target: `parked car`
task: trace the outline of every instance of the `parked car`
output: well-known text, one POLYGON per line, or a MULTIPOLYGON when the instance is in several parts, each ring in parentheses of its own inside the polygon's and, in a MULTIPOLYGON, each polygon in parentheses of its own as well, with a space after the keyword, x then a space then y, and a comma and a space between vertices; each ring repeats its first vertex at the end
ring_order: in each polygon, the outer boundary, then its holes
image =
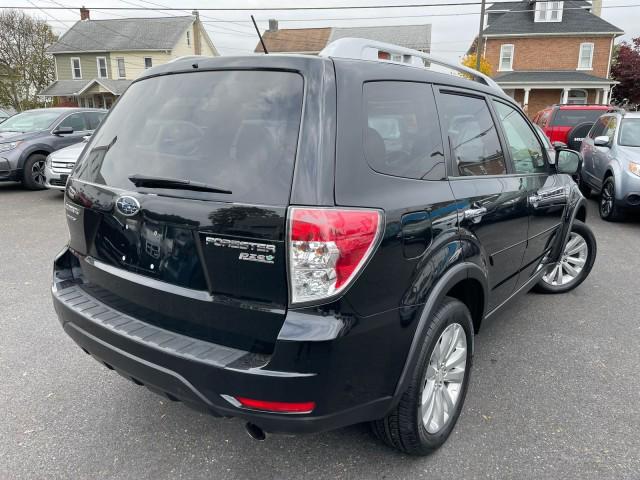
POLYGON ((612 108, 607 105, 553 105, 542 110, 534 116, 533 121, 541 127, 552 143, 559 141, 565 143, 570 149, 579 151, 583 139, 599 116, 612 108))
POLYGON ((371 420, 375 432, 392 447, 413 454, 426 454, 444 443, 459 417, 469 383, 474 337, 483 321, 532 286, 550 294, 571 291, 588 276, 596 256, 596 240, 586 224, 586 201, 569 175, 579 167, 579 153, 562 149, 551 159, 525 114, 490 78, 464 67, 450 66, 474 75, 477 81, 426 70, 421 60, 436 61, 424 53, 362 39, 340 39, 316 56, 278 55, 182 59, 150 69, 132 83, 86 147, 67 183, 64 201, 71 241, 54 261, 53 302, 63 328, 82 350, 137 384, 217 415, 244 418, 251 437, 264 439, 265 432, 316 432, 371 420), (412 65, 377 59, 389 51, 387 58, 416 59, 412 65))
POLYGON ((4 109, 0 109, 0 124, 12 116, 12 114, 8 111, 4 109))
POLYGON ((587 197, 593 191, 600 193, 599 212, 603 219, 612 221, 617 220, 628 210, 640 210, 640 112, 612 112, 600 117, 592 128, 583 142, 581 152, 584 158, 584 164, 581 170, 581 189, 587 197))
MULTIPOLYGON (((541 127, 537 124, 533 124, 534 128, 538 134, 539 138, 547 152, 550 158, 555 158, 556 149, 541 127)), ((562 146, 562 148, 566 148, 567 146, 561 142, 557 142, 557 144, 562 146)))
POLYGON ((30 110, 14 115, 0 125, 0 181, 21 181, 25 188, 33 190, 45 188, 45 176, 44 172, 46 156, 52 152, 65 147, 82 141, 83 137, 91 133, 95 129, 106 114, 106 110, 70 108, 47 108, 30 110))
POLYGON ((45 186, 50 189, 64 190, 66 185, 67 180, 85 146, 90 136, 88 135, 83 138, 83 141, 53 152, 46 157, 45 168, 45 186))

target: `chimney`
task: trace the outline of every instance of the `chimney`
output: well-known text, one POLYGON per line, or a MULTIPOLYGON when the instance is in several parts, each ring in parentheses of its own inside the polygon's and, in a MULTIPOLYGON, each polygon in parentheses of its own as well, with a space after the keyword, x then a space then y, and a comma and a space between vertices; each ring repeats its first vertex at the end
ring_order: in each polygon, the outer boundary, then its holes
POLYGON ((80 9, 80 17, 82 21, 89 20, 90 20, 90 10, 82 6, 80 9))
POLYGON ((193 10, 192 15, 196 17, 193 26, 193 39, 194 51, 195 55, 202 55, 201 38, 201 25, 199 17, 199 13, 198 10, 193 10))
POLYGON ((592 13, 597 16, 600 17, 602 12, 602 0, 593 0, 592 3, 591 13, 592 13))
POLYGON ((270 32, 274 32, 278 31, 278 21, 275 19, 269 19, 269 26, 268 31, 270 32))

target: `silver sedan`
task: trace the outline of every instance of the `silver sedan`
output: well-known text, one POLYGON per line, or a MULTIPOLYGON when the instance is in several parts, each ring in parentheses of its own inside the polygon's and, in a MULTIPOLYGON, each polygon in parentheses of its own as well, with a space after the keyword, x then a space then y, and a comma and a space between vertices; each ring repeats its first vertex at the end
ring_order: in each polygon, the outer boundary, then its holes
POLYGON ((67 178, 71 173, 79 157, 87 143, 87 138, 81 142, 56 151, 48 155, 46 159, 44 172, 45 178, 45 186, 50 189, 64 190, 66 185, 67 178))

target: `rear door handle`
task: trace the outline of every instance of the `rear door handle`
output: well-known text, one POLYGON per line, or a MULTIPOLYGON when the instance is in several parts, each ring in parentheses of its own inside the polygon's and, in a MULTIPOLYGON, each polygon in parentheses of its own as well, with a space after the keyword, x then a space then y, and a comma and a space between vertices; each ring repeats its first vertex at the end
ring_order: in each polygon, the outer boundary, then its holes
POLYGON ((481 217, 485 215, 487 211, 486 207, 480 207, 478 208, 474 208, 468 209, 463 212, 463 217, 465 220, 470 219, 476 222, 480 221, 481 217))

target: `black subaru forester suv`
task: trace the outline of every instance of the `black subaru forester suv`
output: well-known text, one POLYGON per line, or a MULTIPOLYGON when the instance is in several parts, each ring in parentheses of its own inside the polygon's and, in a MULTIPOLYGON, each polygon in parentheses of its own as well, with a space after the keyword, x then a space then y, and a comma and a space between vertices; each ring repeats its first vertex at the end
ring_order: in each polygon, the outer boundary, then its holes
MULTIPOLYGON (((375 433, 391 446, 412 454, 425 454, 445 442, 459 417, 469 382, 475 332, 510 299, 535 287, 544 292, 567 292, 587 277, 596 257, 596 241, 585 223, 586 203, 569 175, 579 168, 579 154, 561 149, 552 160, 520 108, 484 76, 475 81, 402 63, 412 55, 389 56, 378 43, 378 60, 346 59, 334 43, 333 55, 186 58, 149 70, 130 86, 90 141, 66 187, 65 206, 71 241, 54 261, 53 303, 65 331, 82 349, 110 369, 173 400, 178 400, 216 415, 242 417, 254 438, 269 432, 316 432, 370 420, 375 433)), ((337 46, 357 45, 362 40, 344 39, 337 46)))

